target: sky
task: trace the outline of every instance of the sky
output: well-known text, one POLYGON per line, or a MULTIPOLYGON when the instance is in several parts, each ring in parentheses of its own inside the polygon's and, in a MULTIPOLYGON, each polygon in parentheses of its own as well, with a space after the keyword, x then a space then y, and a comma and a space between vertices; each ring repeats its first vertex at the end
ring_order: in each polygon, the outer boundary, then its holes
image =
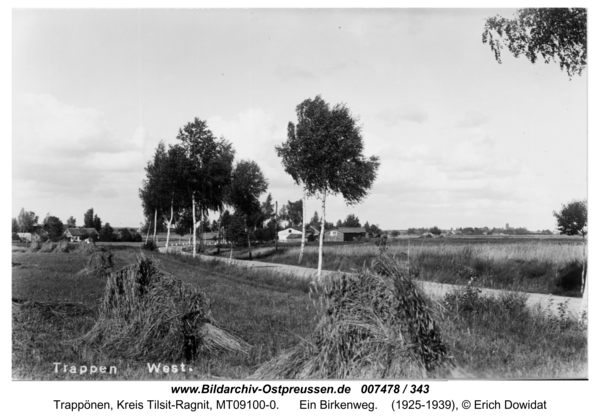
MULTIPOLYGON (((304 100, 319 95, 330 104, 345 103, 361 124, 366 156, 380 156, 379 174, 364 202, 350 208, 341 197, 327 198, 327 221, 335 222, 351 213, 383 229, 438 226, 445 229, 472 226, 502 227, 506 224, 535 230, 556 228, 552 212, 571 200, 587 198, 588 70, 570 79, 557 63, 532 63, 503 51, 502 64, 497 63, 488 45, 481 43, 485 18, 498 14, 511 18, 514 9, 270 9, 120 10, 14 9, 12 15, 12 218, 23 208, 43 217, 49 213, 65 220, 72 215, 81 226, 84 212, 92 206, 100 218, 114 226, 139 226, 143 217, 138 192, 145 174, 144 168, 161 140, 175 145, 178 130, 196 117, 206 121, 213 134, 231 141, 236 150, 236 160, 254 159, 265 173, 273 199, 281 205, 301 198, 302 191, 285 172, 274 148, 286 140, 287 123, 296 121, 295 107, 304 100)), ((320 209, 320 202, 315 197, 308 201, 308 215, 320 209)))

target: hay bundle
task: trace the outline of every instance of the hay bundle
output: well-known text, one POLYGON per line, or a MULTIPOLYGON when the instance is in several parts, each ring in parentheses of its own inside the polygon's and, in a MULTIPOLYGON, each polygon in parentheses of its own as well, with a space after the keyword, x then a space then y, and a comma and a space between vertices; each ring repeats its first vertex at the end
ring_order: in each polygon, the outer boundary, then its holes
POLYGON ((85 268, 78 272, 77 275, 92 276, 100 276, 107 275, 111 273, 114 267, 113 256, 112 252, 108 249, 104 247, 98 247, 93 254, 89 257, 85 268))
POLYGON ((41 247, 41 249, 37 252, 42 253, 51 253, 56 245, 57 244, 53 243, 49 238, 41 247))
POLYGON ((76 253, 86 255, 90 255, 96 252, 97 248, 95 244, 96 243, 91 242, 89 243, 85 242, 81 242, 75 252, 76 253))
POLYGON ((57 245, 52 252, 55 253, 68 253, 70 249, 69 244, 69 242, 65 240, 61 240, 57 245))
POLYGON ((27 249, 26 253, 36 253, 40 250, 41 246, 39 242, 37 240, 33 240, 31 243, 30 247, 27 249))
POLYGON ((251 377, 257 379, 324 379, 359 378, 363 379, 386 378, 422 378, 435 369, 451 363, 434 321, 426 299, 397 263, 383 254, 378 263, 378 271, 383 271, 388 275, 380 275, 365 269, 355 276, 343 275, 329 279, 327 283, 320 287, 322 316, 312 336, 284 354, 263 364, 251 377))
POLYGON ((99 352, 109 356, 139 360, 146 362, 191 360, 199 357, 227 351, 245 351, 247 343, 221 329, 211 317, 209 302, 205 295, 193 290, 174 277, 159 270, 151 260, 142 256, 137 262, 111 274, 108 279, 103 300, 100 307, 100 316, 93 328, 79 340, 79 344, 92 347, 99 352))

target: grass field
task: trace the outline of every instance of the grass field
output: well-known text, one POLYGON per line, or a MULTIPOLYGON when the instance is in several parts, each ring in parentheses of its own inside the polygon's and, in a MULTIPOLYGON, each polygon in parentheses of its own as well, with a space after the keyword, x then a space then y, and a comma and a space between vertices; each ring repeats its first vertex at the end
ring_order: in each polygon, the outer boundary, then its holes
MULTIPOLYGON (((422 280, 453 284, 465 284, 474 277, 480 287, 575 297, 581 297, 582 244, 581 240, 562 237, 505 237, 489 239, 482 237, 460 237, 437 239, 402 239, 388 243, 388 251, 399 260, 408 264, 412 275, 422 280)), ((350 272, 371 264, 380 251, 373 241, 342 244, 328 243, 324 248, 323 269, 350 272)), ((300 249, 297 245, 281 247, 279 251, 257 258, 263 261, 293 265, 297 265, 300 249)), ((318 263, 318 248, 316 243, 311 243, 305 249, 302 266, 316 268, 318 263)))
MULTIPOLYGON (((108 360, 92 351, 79 349, 69 341, 81 336, 91 328, 98 316, 98 305, 104 291, 106 280, 102 278, 82 278, 75 275, 85 264, 85 257, 73 254, 27 254, 13 251, 12 299, 22 303, 13 305, 13 379, 166 379, 245 378, 254 372, 258 366, 307 338, 316 326, 318 315, 309 293, 309 285, 301 279, 235 267, 217 262, 206 263, 181 255, 153 254, 153 258, 168 272, 207 294, 211 301, 212 315, 225 329, 241 337, 252 346, 248 354, 230 354, 193 362, 193 372, 177 373, 149 373, 146 364, 129 360, 108 360), (64 373, 63 364, 69 366, 116 366, 117 373, 113 375, 64 373), (77 303, 75 307, 61 306, 61 302, 77 303), (55 362, 61 363, 57 373, 55 362), (37 304, 23 304, 24 300, 37 304)), ((541 307, 533 311, 527 308, 519 295, 508 295, 502 299, 485 299, 470 292, 447 297, 446 302, 435 306, 435 312, 458 368, 450 374, 455 377, 480 378, 563 377, 585 377, 587 373, 587 334, 569 319, 547 315, 541 307)), ((121 267, 135 260, 136 248, 119 247, 114 249, 116 267, 121 267)), ((171 364, 176 361, 148 360, 149 363, 171 364)))

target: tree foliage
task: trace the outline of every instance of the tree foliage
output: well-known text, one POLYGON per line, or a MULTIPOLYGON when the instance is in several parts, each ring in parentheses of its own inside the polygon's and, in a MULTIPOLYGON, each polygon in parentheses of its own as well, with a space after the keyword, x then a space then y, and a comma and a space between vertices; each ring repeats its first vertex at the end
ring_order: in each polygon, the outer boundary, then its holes
POLYGON ((443 231, 436 226, 435 226, 431 228, 430 227, 429 232, 435 235, 440 235, 442 232, 443 231))
POLYGON ((103 242, 110 242, 115 241, 115 237, 114 230, 109 223, 105 223, 103 227, 99 230, 99 240, 103 242))
POLYGON ((262 226, 264 219, 264 215, 261 204, 259 200, 260 196, 266 192, 268 187, 267 181, 260 168, 256 162, 249 160, 241 160, 235 167, 232 173, 232 178, 230 191, 229 201, 233 206, 237 215, 245 219, 247 238, 249 249, 251 245, 250 235, 258 226, 262 226))
POLYGON ((295 126, 291 121, 288 125, 288 140, 276 148, 277 154, 281 158, 285 171, 290 174, 296 183, 304 185, 308 194, 325 193, 336 195, 341 194, 348 205, 357 204, 363 200, 375 179, 380 160, 374 156, 366 159, 363 155, 364 146, 361 133, 361 129, 345 104, 338 104, 332 107, 319 96, 314 99, 307 99, 296 107, 298 122, 295 126))
POLYGON ((67 227, 71 228, 75 228, 76 226, 76 219, 72 216, 71 216, 67 219, 66 223, 67 227))
POLYGON ((353 214, 349 214, 346 218, 342 224, 342 227, 361 227, 361 225, 358 217, 353 214))
POLYGON ((33 233, 38 223, 38 216, 32 211, 26 211, 22 208, 17 218, 17 220, 19 227, 19 231, 23 233, 33 233))
POLYGON ((202 219, 207 216, 209 211, 215 211, 222 212, 228 202, 230 184, 235 152, 231 144, 223 138, 217 139, 209 129, 205 121, 196 118, 179 130, 177 138, 181 143, 186 158, 180 173, 185 181, 181 184, 182 190, 182 195, 192 207, 192 224, 194 244, 193 248, 195 256, 196 250, 196 236, 195 231, 199 223, 196 219, 198 215, 202 219))
POLYGON ((291 226, 299 226, 302 224, 303 214, 303 208, 302 199, 295 201, 288 201, 288 205, 283 205, 280 211, 280 219, 287 221, 291 226))
POLYGON ((230 143, 223 138, 217 139, 209 129, 205 121, 195 118, 195 120, 181 128, 177 137, 180 141, 186 156, 185 166, 183 170, 185 181, 184 189, 190 199, 194 199, 199 206, 202 212, 223 210, 225 205, 227 189, 231 181, 231 175, 235 151, 230 143))
POLYGON ((102 222, 98 215, 96 213, 93 218, 93 225, 92 227, 96 229, 98 232, 102 227, 102 222))
POLYGON ((93 208, 89 208, 84 214, 84 227, 87 228, 93 228, 94 226, 94 212, 93 208))
POLYGON ((565 205, 564 203, 559 212, 554 211, 553 214, 557 221, 558 230, 563 234, 570 236, 580 235, 585 237, 587 233, 587 200, 575 200, 565 205))
POLYGON ((48 214, 44 220, 43 224, 43 228, 47 233, 50 240, 55 241, 59 239, 65 231, 63 222, 58 217, 48 214))
POLYGON ((520 8, 513 19, 508 19, 498 15, 487 19, 482 36, 483 43, 489 44, 497 61, 501 64, 501 51, 505 44, 511 53, 516 57, 523 55, 534 64, 540 55, 546 64, 551 60, 559 62, 561 70, 566 70, 569 77, 580 74, 587 64, 587 11, 583 8, 520 8))

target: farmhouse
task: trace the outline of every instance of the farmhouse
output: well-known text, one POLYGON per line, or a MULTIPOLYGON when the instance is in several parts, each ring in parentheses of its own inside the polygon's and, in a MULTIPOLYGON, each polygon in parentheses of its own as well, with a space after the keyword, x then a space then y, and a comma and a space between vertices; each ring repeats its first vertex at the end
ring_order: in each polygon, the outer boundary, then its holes
MULTIPOLYGON (((291 227, 286 229, 285 229, 278 232, 278 238, 279 242, 288 242, 288 237, 291 235, 300 235, 300 239, 301 238, 302 232, 301 230, 297 230, 301 227, 295 228, 296 227, 291 227)), ((290 242, 295 240, 294 236, 293 238, 290 238, 290 242)), ((296 240, 296 241, 300 241, 301 239, 300 240, 296 240)))
POLYGON ((20 232, 16 234, 19 236, 21 242, 28 242, 37 241, 39 242, 47 240, 48 232, 39 225, 36 225, 32 233, 26 232, 28 233, 22 233, 20 232))
POLYGON ((326 241, 349 242, 366 236, 366 231, 363 227, 358 228, 340 227, 325 232, 324 239, 326 241))
MULTIPOLYGON (((301 242, 302 238, 301 226, 291 227, 282 230, 278 232, 278 238, 279 242, 301 242)), ((305 241, 313 241, 317 238, 319 234, 319 230, 312 226, 308 226, 310 227, 305 230, 305 241)))
POLYGON ((67 228, 64 233, 64 236, 71 242, 79 242, 82 236, 95 237, 99 237, 99 234, 95 228, 67 228))

